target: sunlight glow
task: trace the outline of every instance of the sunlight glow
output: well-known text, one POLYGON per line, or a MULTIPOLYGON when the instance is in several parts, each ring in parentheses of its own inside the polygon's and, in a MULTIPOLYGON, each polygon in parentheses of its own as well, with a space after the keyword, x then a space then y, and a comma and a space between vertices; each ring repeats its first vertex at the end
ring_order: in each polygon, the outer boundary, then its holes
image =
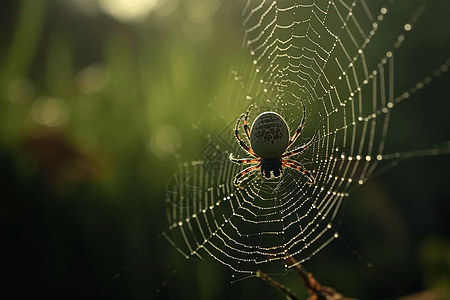
POLYGON ((126 22, 137 21, 142 19, 146 17, 150 12, 156 8, 160 1, 158 0, 99 0, 99 4, 101 9, 106 13, 110 15, 114 18, 122 22, 126 22))

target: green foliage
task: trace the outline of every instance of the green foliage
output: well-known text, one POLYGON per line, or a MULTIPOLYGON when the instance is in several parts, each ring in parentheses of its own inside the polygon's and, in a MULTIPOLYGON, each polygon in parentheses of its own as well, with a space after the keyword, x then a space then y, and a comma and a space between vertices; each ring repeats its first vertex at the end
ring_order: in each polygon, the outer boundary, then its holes
MULTIPOLYGON (((192 17, 194 1, 180 1, 172 14, 163 17, 166 7, 151 13, 147 21, 136 24, 125 24, 99 13, 95 16, 83 15, 63 1, 23 0, 1 5, 11 17, 2 23, 2 31, 11 38, 0 48, 0 162, 3 194, 0 203, 0 218, 4 232, 6 292, 12 289, 18 298, 92 298, 147 299, 160 288, 159 297, 218 299, 236 298, 283 299, 281 295, 255 278, 229 285, 229 270, 216 265, 212 268, 197 259, 187 261, 157 235, 168 226, 165 214, 166 185, 181 163, 193 159, 205 145, 191 125, 201 122, 202 130, 213 132, 223 131, 223 124, 203 118, 209 111, 208 105, 228 87, 228 72, 239 55, 243 32, 240 16, 244 1, 223 1, 220 13, 213 9, 204 25, 192 17)), ((391 206, 383 210, 361 201, 352 201, 346 228, 361 252, 369 256, 368 260, 384 258, 397 269, 396 279, 412 274, 416 277, 401 284, 408 290, 422 282, 420 267, 406 265, 417 257, 407 248, 417 246, 430 232, 447 224, 436 224, 435 215, 444 215, 447 205, 421 198, 425 210, 414 211, 407 200, 416 194, 407 183, 399 182, 395 174, 385 178, 384 186, 400 188, 396 195, 400 205, 410 216, 407 220, 391 206), (406 224, 408 237, 402 246, 383 241, 381 236, 393 233, 380 225, 389 208, 406 224), (417 232, 417 240, 407 240, 417 232)), ((316 256, 315 267, 307 266, 325 286, 335 278, 342 286, 332 286, 348 296, 390 294, 368 290, 362 284, 360 261, 349 251, 331 248, 316 256), (333 267, 343 273, 328 272, 333 267)), ((440 273, 436 260, 448 263, 449 246, 444 242, 425 244, 421 258, 426 271, 425 286, 433 289, 435 282, 448 283, 448 267, 440 273)), ((448 183, 431 171, 449 172, 436 162, 434 166, 415 164, 401 171, 408 174, 421 173, 411 180, 412 185, 421 186, 422 179, 430 189, 447 189, 434 194, 436 199, 448 199, 448 183)), ((276 278, 288 286, 293 277, 289 275, 276 278)), ((228 108, 223 114, 229 116, 241 114, 228 108)), ((299 286, 289 287, 299 295, 299 286)), ((359 197, 367 200, 366 190, 359 197)), ((414 111, 421 116, 420 107, 414 111)))

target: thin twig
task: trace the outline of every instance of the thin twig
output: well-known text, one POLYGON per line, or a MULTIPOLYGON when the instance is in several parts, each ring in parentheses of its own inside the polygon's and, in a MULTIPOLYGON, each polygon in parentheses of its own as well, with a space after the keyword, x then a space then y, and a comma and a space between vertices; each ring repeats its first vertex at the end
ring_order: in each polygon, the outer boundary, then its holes
MULTIPOLYGON (((291 256, 288 253, 285 259, 285 263, 288 267, 292 268, 306 288, 310 296, 307 300, 357 300, 353 298, 348 298, 339 293, 333 288, 323 286, 309 273, 291 256)), ((429 290, 409 295, 398 299, 399 300, 431 300, 444 299, 446 294, 444 292, 437 290, 429 290)), ((266 281, 284 293, 286 298, 292 300, 298 300, 299 298, 293 294, 290 290, 259 270, 258 269, 256 275, 266 281)))
POLYGON ((292 256, 288 256, 285 260, 286 264, 290 267, 292 267, 294 271, 307 289, 310 296, 308 300, 341 300, 353 300, 350 298, 348 298, 339 293, 334 289, 329 287, 325 287, 320 284, 312 275, 312 274, 307 272, 292 256))
MULTIPOLYGON (((291 267, 300 279, 303 284, 307 289, 309 296, 308 300, 357 300, 352 298, 348 298, 339 293, 334 289, 329 287, 325 287, 320 284, 312 275, 313 274, 307 272, 293 257, 288 254, 285 259, 285 262, 288 267, 291 267)), ((291 299, 293 300, 298 299, 290 290, 274 280, 267 275, 262 272, 263 271, 257 270, 257 276, 268 282, 275 287, 280 290, 284 293, 287 299, 291 299)))
POLYGON ((257 270, 256 275, 261 278, 265 281, 269 282, 271 285, 280 290, 283 292, 288 300, 299 300, 290 290, 267 275, 260 270, 257 270))

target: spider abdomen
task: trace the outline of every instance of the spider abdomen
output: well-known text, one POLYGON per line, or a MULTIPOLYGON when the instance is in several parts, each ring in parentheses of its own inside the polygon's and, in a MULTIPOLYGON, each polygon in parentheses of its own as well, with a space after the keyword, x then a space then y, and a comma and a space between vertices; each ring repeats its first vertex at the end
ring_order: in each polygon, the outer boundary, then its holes
POLYGON ((269 159, 279 157, 282 155, 288 146, 289 140, 289 132, 287 124, 280 115, 274 112, 265 112, 259 115, 258 115, 252 125, 250 139, 251 147, 257 155, 264 159, 269 159))

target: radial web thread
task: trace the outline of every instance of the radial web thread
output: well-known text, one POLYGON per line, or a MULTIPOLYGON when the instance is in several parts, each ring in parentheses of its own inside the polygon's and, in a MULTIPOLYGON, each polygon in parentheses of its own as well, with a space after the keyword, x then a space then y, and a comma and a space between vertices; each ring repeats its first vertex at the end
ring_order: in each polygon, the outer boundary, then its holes
MULTIPOLYGON (((207 145, 193 162, 180 164, 178 173, 168 186, 167 207, 168 229, 161 234, 186 258, 195 257, 205 261, 209 256, 229 267, 238 275, 248 276, 265 267, 277 268, 289 253, 300 263, 307 260, 339 236, 336 221, 340 206, 353 188, 362 184, 374 174, 412 156, 431 156, 450 152, 448 138, 436 147, 399 152, 395 152, 395 144, 387 145, 391 115, 398 105, 445 73, 450 65, 450 59, 436 66, 436 70, 404 91, 394 90, 396 54, 420 18, 425 7, 419 6, 408 22, 394 29, 388 27, 389 7, 363 0, 310 1, 248 1, 242 13, 245 36, 243 46, 244 58, 240 64, 241 69, 232 69, 226 89, 211 106, 225 125, 222 132, 205 134, 207 145), (293 157, 316 177, 315 185, 308 185, 305 176, 288 168, 280 179, 263 180, 259 172, 251 172, 239 188, 233 185, 233 177, 243 169, 243 165, 234 164, 228 160, 230 152, 237 158, 250 157, 238 145, 233 134, 233 127, 238 117, 251 103, 255 105, 249 118, 249 125, 259 113, 269 110, 276 111, 287 121, 292 135, 302 116, 302 103, 306 104, 306 125, 292 149, 317 134, 315 141, 305 153, 293 157), (386 31, 396 32, 392 39, 378 39, 386 31)), ((246 134, 240 128, 242 138, 246 134)))

